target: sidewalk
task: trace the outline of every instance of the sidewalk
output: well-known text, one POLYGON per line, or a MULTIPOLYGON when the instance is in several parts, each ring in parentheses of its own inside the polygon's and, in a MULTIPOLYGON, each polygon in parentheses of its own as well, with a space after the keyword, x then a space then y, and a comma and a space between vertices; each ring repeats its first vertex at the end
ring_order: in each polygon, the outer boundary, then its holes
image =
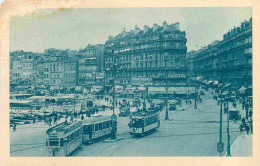
POLYGON ((231 148, 231 156, 252 156, 253 137, 253 135, 252 134, 246 135, 246 133, 243 133, 243 134, 236 138, 236 140, 232 143, 231 148))

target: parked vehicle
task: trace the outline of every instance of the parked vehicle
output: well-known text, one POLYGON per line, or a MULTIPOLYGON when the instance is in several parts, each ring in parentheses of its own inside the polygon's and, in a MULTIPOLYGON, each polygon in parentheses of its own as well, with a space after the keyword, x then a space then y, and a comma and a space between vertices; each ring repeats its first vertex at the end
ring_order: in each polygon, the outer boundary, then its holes
POLYGON ((229 110, 229 120, 240 120, 241 118, 241 116, 239 110, 229 110))

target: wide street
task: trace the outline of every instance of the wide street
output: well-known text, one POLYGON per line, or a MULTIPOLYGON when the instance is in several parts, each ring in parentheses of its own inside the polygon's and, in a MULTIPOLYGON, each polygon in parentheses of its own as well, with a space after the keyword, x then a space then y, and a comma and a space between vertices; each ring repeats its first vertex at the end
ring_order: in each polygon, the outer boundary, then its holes
MULTIPOLYGON (((217 149, 217 143, 219 139, 219 114, 220 106, 217 105, 217 101, 213 99, 212 95, 209 90, 205 95, 201 96, 203 103, 198 103, 198 109, 194 110, 194 103, 187 105, 183 102, 183 107, 177 107, 177 111, 169 111, 169 116, 170 120, 164 120, 165 116, 165 109, 160 113, 161 125, 158 131, 149 134, 143 137, 136 138, 129 135, 129 129, 128 127, 129 117, 118 117, 118 131, 117 136, 119 140, 115 142, 102 141, 88 145, 84 145, 73 155, 80 156, 219 156, 217 149)), ((36 124, 31 124, 18 126, 16 132, 13 132, 10 127, 10 136, 11 144, 10 148, 11 156, 45 156, 45 133, 48 127, 44 122, 39 122, 36 124)), ((239 131, 240 120, 236 123, 230 120, 230 127, 231 143, 241 134, 239 131)), ((226 114, 223 114, 223 140, 225 148, 223 154, 226 152, 227 138, 226 129, 227 127, 226 114)), ((112 111, 99 112, 101 114, 111 115, 112 111)), ((237 108, 241 110, 241 106, 239 104, 237 108)), ((229 108, 233 109, 230 103, 229 108)), ((119 112, 117 107, 116 114, 119 112)), ((63 121, 65 119, 61 119, 59 122, 63 121)))
MULTIPOLYGON (((131 137, 128 133, 128 118, 119 118, 118 137, 123 139, 117 142, 108 143, 106 142, 101 142, 85 146, 75 156, 219 156, 217 149, 217 144, 219 137, 219 114, 220 106, 217 106, 217 101, 213 99, 211 94, 206 93, 203 97, 202 95, 203 103, 198 103, 198 110, 194 110, 194 104, 190 105, 183 105, 184 111, 177 110, 169 112, 170 121, 164 121, 165 114, 165 110, 162 111, 160 115, 161 119, 161 126, 158 131, 140 138, 131 137)), ((230 120, 230 126, 231 144, 240 134, 239 129, 240 121, 236 123, 230 120)), ((223 154, 226 152, 227 138, 226 129, 227 127, 226 114, 223 114, 223 140, 225 147, 223 154)), ((230 103, 230 108, 233 108, 230 103)))

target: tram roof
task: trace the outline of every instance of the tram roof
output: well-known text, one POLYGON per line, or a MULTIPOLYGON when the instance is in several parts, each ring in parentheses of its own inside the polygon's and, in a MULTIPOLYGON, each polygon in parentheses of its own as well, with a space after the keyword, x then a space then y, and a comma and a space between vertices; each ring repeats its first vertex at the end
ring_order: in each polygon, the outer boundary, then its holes
POLYGON ((75 127, 75 129, 77 124, 81 125, 83 123, 80 121, 75 121, 71 123, 67 123, 67 124, 64 122, 56 125, 56 126, 50 128, 46 131, 46 135, 47 133, 48 135, 52 133, 53 133, 53 131, 56 133, 60 132, 64 132, 66 133, 70 131, 70 130, 74 130, 71 128, 75 127))
POLYGON ((96 123, 104 121, 111 120, 111 116, 105 115, 106 116, 93 117, 83 120, 83 124, 89 124, 96 123))
POLYGON ((152 115, 158 113, 158 111, 138 111, 136 112, 132 112, 132 116, 136 116, 137 118, 137 116, 142 117, 144 117, 152 115))

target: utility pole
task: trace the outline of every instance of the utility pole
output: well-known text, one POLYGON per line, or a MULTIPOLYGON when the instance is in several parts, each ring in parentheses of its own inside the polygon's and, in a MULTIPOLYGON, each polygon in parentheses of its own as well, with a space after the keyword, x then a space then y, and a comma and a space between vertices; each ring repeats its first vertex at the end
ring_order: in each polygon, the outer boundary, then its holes
POLYGON ((115 85, 116 73, 116 69, 117 65, 115 63, 113 66, 113 71, 112 69, 113 75, 113 96, 112 94, 113 100, 113 115, 111 116, 112 124, 112 128, 111 139, 115 140, 116 139, 117 139, 116 133, 117 123, 117 116, 115 114, 115 85))
POLYGON ((229 125, 229 107, 228 103, 229 105, 228 100, 227 98, 227 156, 231 157, 229 156, 231 156, 230 147, 230 140, 229 125))
POLYGON ((197 92, 198 94, 197 90, 197 86, 195 84, 195 92, 194 105, 194 109, 197 109, 197 95, 198 97, 197 92))
POLYGON ((221 98, 220 113, 220 121, 219 136, 219 141, 217 145, 217 149, 220 154, 220 156, 221 156, 224 149, 224 143, 222 141, 222 100, 223 96, 222 89, 221 90, 221 98))
POLYGON ((166 59, 164 59, 165 63, 166 75, 166 97, 165 101, 166 105, 166 111, 165 120, 169 120, 168 111, 168 71, 167 66, 168 56, 163 57, 166 59))

